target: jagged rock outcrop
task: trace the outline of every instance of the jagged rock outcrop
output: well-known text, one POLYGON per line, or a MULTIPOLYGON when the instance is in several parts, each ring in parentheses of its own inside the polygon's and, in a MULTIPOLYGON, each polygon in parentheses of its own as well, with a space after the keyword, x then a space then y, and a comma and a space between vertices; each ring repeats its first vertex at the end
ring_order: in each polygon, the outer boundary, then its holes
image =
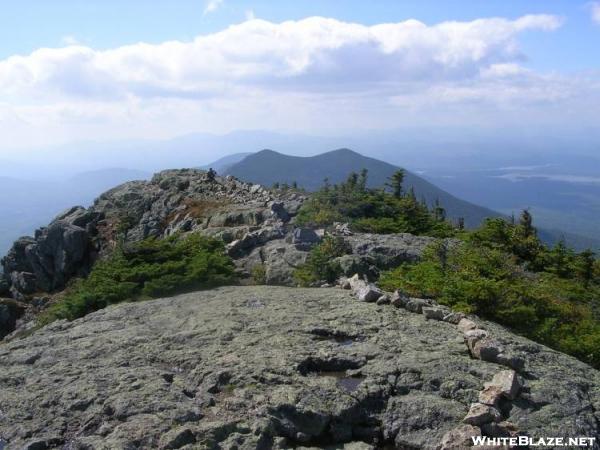
POLYGON ((70 323, 62 321, 50 325, 25 338, 0 345, 0 390, 2 394, 0 436, 7 448, 77 448, 84 449, 143 448, 276 448, 339 446, 346 449, 391 448, 465 448, 470 436, 486 433, 525 433, 532 437, 600 435, 600 373, 581 362, 513 334, 499 326, 476 319, 474 323, 527 362, 519 375, 498 364, 471 357, 458 324, 436 320, 398 307, 357 301, 350 291, 335 289, 305 289, 265 286, 223 288, 145 302, 112 306, 70 323), (498 390, 497 404, 488 408, 480 401, 482 392, 492 387, 498 390))
POLYGON ((136 181, 123 184, 101 195, 90 208, 74 207, 59 215, 46 227, 37 230, 34 236, 19 238, 2 261, 4 290, 9 289, 13 298, 26 300, 38 292, 50 292, 62 289, 71 277, 86 275, 99 255, 110 253, 118 241, 135 242, 148 237, 164 237, 177 232, 201 231, 229 243, 238 240, 238 249, 240 254, 272 239, 284 238, 286 232, 283 226, 295 215, 305 196, 290 192, 274 193, 260 186, 242 182, 232 177, 210 178, 205 171, 185 169, 164 171, 157 174, 149 181, 136 181))
POLYGON ((92 238, 97 234, 96 225, 103 216, 102 212, 97 212, 78 207, 74 207, 60 214, 46 227, 37 230, 34 237, 23 237, 17 240, 9 252, 2 260, 3 272, 10 286, 10 292, 14 298, 20 299, 39 291, 48 292, 63 288, 71 276, 84 275, 88 273, 95 258, 96 249, 92 243, 92 238))

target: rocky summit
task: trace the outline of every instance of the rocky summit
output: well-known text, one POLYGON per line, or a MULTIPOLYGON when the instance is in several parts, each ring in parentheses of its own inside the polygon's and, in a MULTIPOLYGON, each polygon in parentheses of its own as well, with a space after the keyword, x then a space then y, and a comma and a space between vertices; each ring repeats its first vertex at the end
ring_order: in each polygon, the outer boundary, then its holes
POLYGON ((24 300, 43 292, 52 292, 62 289, 70 278, 87 274, 97 258, 110 252, 119 241, 126 244, 150 237, 165 237, 177 232, 201 231, 229 242, 242 238, 259 227, 264 228, 260 238, 264 241, 281 236, 279 229, 300 207, 304 197, 297 193, 273 193, 260 186, 242 182, 232 177, 217 177, 204 171, 189 169, 162 171, 148 181, 129 182, 108 191, 98 197, 90 208, 73 207, 60 214, 47 226, 36 231, 34 236, 19 238, 2 261, 4 276, 0 290, 9 291, 13 298, 24 300))
MULTIPOLYGON (((264 278, 261 282, 271 285, 296 285, 292 272, 306 261, 310 249, 322 239, 323 231, 296 227, 295 217, 306 198, 306 193, 290 190, 270 190, 256 184, 245 183, 231 176, 219 177, 202 170, 182 169, 159 172, 149 181, 129 182, 110 190, 99 196, 90 208, 75 206, 58 215, 49 225, 36 231, 34 236, 19 238, 1 262, 3 271, 0 275, 0 297, 9 296, 13 299, 0 299, 0 339, 14 331, 26 329, 33 324, 36 314, 52 301, 52 294, 60 292, 72 278, 86 276, 98 259, 111 253, 118 244, 127 245, 150 237, 163 238, 178 233, 198 232, 224 241, 242 280, 250 278, 257 265, 263 268, 264 278)), ((357 273, 376 277, 380 270, 390 268, 406 261, 415 261, 433 238, 403 234, 380 235, 351 232, 341 223, 334 232, 344 236, 350 247, 350 253, 337 260, 347 276, 357 273)))
MULTIPOLYGON (((600 373, 572 358, 515 335, 492 323, 432 312, 441 309, 432 303, 422 306, 420 314, 408 306, 412 300, 396 296, 377 303, 359 301, 351 290, 257 286, 236 286, 137 303, 115 305, 72 322, 58 321, 25 338, 0 344, 0 447, 15 449, 239 449, 328 448, 361 449, 384 448, 417 449, 464 448, 469 437, 485 431, 487 435, 572 436, 598 436, 600 432, 600 373), (475 337, 492 339, 524 363, 514 369, 471 352, 475 337)), ((348 284, 360 285, 356 278, 348 284)))

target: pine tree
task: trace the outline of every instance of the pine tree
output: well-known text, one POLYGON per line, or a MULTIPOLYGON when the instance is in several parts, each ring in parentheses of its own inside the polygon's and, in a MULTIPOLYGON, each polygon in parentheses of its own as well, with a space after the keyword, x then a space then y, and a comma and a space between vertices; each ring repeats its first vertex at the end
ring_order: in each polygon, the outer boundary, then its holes
POLYGON ((390 182, 385 185, 390 187, 394 196, 394 197, 398 198, 402 197, 403 191, 403 184, 405 173, 403 169, 399 169, 389 178, 390 182))
POLYGON ((368 169, 364 168, 363 168, 358 179, 358 184, 357 189, 363 193, 366 189, 368 173, 368 169))
POLYGON ((294 189, 298 189, 298 185, 296 181, 293 181, 292 184, 292 188, 294 189))
POLYGON ((536 234, 536 230, 533 226, 533 218, 529 210, 526 209, 522 211, 519 222, 525 238, 537 235, 536 234))
POLYGON ((465 221, 464 217, 459 217, 457 226, 459 230, 464 230, 465 226, 465 221))
POLYGON ((352 172, 348 177, 346 182, 346 186, 349 192, 353 192, 356 191, 358 184, 358 174, 354 172, 352 172))
POLYGON ((446 213, 445 208, 442 207, 439 201, 439 199, 436 199, 434 209, 433 211, 435 219, 440 222, 444 221, 446 218, 446 213))
POLYGON ((417 200, 414 188, 415 187, 411 186, 409 192, 409 197, 412 201, 413 203, 417 203, 417 200))
POLYGON ((588 287, 590 283, 594 277, 594 268, 596 260, 595 257, 595 253, 589 249, 579 253, 578 257, 577 272, 579 278, 582 279, 585 287, 588 287))

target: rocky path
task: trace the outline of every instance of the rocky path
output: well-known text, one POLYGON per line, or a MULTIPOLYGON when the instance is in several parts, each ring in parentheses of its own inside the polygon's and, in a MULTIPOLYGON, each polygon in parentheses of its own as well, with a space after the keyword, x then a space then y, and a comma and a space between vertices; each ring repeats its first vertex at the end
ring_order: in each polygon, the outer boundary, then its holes
MULTIPOLYGON (((390 305, 360 302, 346 290, 256 287, 229 287, 140 303, 118 305, 89 315, 71 323, 57 322, 24 339, 0 344, 0 448, 33 449, 263 448, 328 447, 352 449, 383 448, 437 449, 447 434, 460 427, 489 382, 507 367, 471 357, 458 326, 390 305)), ((498 407, 504 419, 529 436, 598 436, 600 432, 600 373, 579 361, 512 334, 497 325, 479 322, 496 340, 526 362, 518 397, 498 407)))

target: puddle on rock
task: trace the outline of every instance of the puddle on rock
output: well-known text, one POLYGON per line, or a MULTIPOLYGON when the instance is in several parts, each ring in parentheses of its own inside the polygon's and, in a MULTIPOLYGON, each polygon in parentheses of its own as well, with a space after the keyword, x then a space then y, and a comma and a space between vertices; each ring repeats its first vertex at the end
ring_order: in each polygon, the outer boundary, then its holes
POLYGON ((365 377, 359 376, 356 377, 348 376, 345 371, 333 371, 331 372, 317 372, 315 375, 319 377, 323 377, 332 378, 336 381, 336 385, 343 390, 347 392, 353 392, 357 390, 360 384, 364 381, 365 377))
POLYGON ((335 340, 339 345, 343 347, 347 347, 352 345, 355 344, 356 341, 352 339, 335 339, 335 340))

